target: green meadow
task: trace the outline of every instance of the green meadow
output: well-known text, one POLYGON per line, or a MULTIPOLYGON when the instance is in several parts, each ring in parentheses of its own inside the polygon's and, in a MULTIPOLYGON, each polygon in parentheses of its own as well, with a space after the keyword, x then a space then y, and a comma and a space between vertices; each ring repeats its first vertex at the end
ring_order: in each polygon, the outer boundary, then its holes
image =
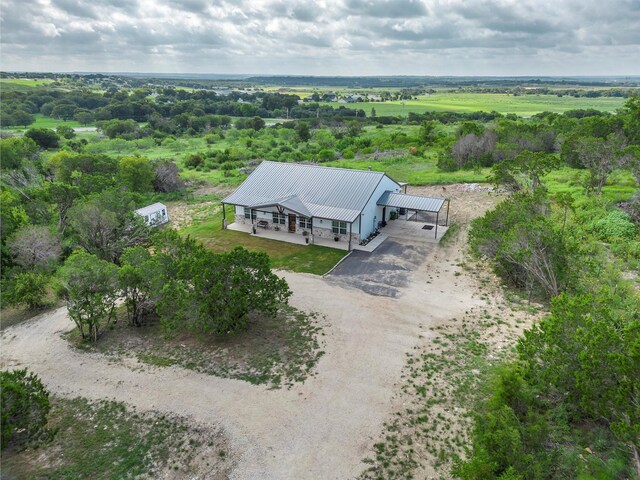
POLYGON ((438 93, 431 95, 423 95, 414 100, 383 102, 362 102, 347 104, 328 103, 328 105, 343 105, 349 108, 364 110, 368 117, 374 107, 377 116, 406 116, 410 112, 418 113, 451 111, 456 112, 496 111, 503 114, 513 113, 522 116, 530 116, 545 111, 560 113, 575 109, 594 109, 611 112, 615 111, 623 105, 626 99, 617 97, 601 97, 595 98, 547 95, 524 95, 516 96, 507 94, 463 93, 438 93))

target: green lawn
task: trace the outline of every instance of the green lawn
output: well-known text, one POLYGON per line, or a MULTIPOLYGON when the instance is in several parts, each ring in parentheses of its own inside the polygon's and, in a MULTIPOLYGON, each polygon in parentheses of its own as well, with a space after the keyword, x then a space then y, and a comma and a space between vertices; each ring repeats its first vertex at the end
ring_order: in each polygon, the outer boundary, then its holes
POLYGON ((369 117, 372 107, 378 116, 391 116, 406 115, 410 112, 421 113, 432 111, 470 112, 481 111, 496 111, 503 114, 512 113, 522 116, 530 116, 545 111, 561 113, 573 109, 586 109, 590 108, 612 112, 621 107, 627 99, 617 97, 577 98, 567 96, 561 97, 554 95, 526 95, 516 96, 505 94, 460 93, 438 93, 431 95, 423 95, 414 100, 401 101, 379 103, 375 102, 361 102, 349 104, 328 103, 327 105, 336 106, 341 105, 355 109, 363 109, 369 117))
MULTIPOLYGON (((222 216, 219 211, 210 220, 185 228, 181 233, 186 234, 200 241, 208 248, 214 251, 221 252, 228 251, 237 246, 241 246, 253 251, 259 251, 267 253, 271 259, 271 264, 273 268, 305 273, 320 275, 327 273, 338 261, 346 255, 346 251, 314 245, 300 245, 252 236, 247 233, 221 229, 222 216)), ((227 207, 227 219, 233 218, 233 207, 227 207)))

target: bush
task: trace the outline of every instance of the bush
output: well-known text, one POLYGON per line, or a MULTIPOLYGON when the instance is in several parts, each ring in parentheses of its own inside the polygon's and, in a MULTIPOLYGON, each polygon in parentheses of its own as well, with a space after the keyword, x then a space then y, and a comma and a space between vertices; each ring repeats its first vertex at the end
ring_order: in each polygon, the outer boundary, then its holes
POLYGON ((606 242, 611 242, 619 239, 630 240, 634 239, 636 232, 636 228, 627 213, 617 210, 613 210, 607 214, 604 218, 597 220, 590 225, 590 229, 597 234, 600 239, 606 242))
POLYGON ((6 371, 0 372, 1 396, 2 403, 1 408, 1 437, 2 449, 6 448, 12 440, 22 443, 36 438, 44 432, 50 407, 49 394, 40 380, 34 373, 28 373, 27 368, 22 370, 6 371))
POLYGON ((43 274, 32 271, 18 273, 9 279, 3 296, 6 303, 12 305, 23 305, 30 309, 35 309, 46 305, 47 288, 49 284, 49 278, 43 274))
POLYGON ((184 164, 185 163, 186 168, 195 168, 204 166, 205 160, 202 154, 191 154, 186 157, 184 164))
POLYGON ((58 148, 59 146, 60 137, 53 131, 49 129, 45 128, 32 128, 25 132, 24 136, 31 139, 39 146, 44 149, 49 149, 58 148))

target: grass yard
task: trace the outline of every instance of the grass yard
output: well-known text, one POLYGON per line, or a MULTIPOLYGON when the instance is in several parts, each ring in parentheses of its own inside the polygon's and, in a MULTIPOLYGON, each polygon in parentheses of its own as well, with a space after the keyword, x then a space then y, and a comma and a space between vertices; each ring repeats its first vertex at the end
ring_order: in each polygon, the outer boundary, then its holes
MULTIPOLYGON (((219 252, 229 251, 237 246, 241 246, 253 251, 259 251, 267 253, 271 259, 272 268, 321 275, 327 273, 346 253, 345 251, 316 245, 300 245, 252 236, 246 233, 229 230, 222 230, 222 216, 219 212, 209 220, 183 229, 181 233, 186 234, 200 241, 209 249, 219 252)), ((227 218, 232 220, 234 212, 231 207, 227 207, 227 218)))
POLYGON ((432 111, 473 112, 478 111, 496 111, 503 114, 514 113, 520 116, 530 116, 545 111, 561 113, 573 109, 586 109, 590 108, 612 112, 621 107, 627 99, 616 97, 602 97, 596 98, 576 97, 549 95, 526 95, 516 96, 505 94, 464 93, 437 93, 432 95, 424 95, 415 100, 402 101, 384 102, 361 102, 349 104, 327 103, 333 106, 343 105, 349 108, 364 110, 368 117, 374 107, 378 116, 406 116, 409 112, 422 113, 432 111))
POLYGON ((232 467, 225 439, 220 432, 209 428, 190 426, 185 419, 154 413, 139 414, 119 402, 109 401, 91 402, 82 398, 69 399, 53 396, 48 428, 55 433, 52 440, 44 441, 20 451, 10 449, 2 450, 2 478, 8 480, 27 478, 84 479, 90 480, 132 478, 206 478, 206 472, 229 473, 232 467))

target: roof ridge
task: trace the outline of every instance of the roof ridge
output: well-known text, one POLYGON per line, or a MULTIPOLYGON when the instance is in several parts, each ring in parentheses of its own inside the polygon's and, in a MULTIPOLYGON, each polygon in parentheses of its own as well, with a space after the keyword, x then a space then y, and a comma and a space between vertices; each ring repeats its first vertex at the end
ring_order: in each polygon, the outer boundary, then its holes
POLYGON ((289 165, 293 165, 307 167, 312 167, 325 169, 340 170, 352 172, 364 173, 371 174, 386 175, 385 172, 369 170, 354 169, 343 167, 336 167, 305 163, 295 162, 281 162, 268 160, 264 160, 260 163, 284 164, 289 165))

